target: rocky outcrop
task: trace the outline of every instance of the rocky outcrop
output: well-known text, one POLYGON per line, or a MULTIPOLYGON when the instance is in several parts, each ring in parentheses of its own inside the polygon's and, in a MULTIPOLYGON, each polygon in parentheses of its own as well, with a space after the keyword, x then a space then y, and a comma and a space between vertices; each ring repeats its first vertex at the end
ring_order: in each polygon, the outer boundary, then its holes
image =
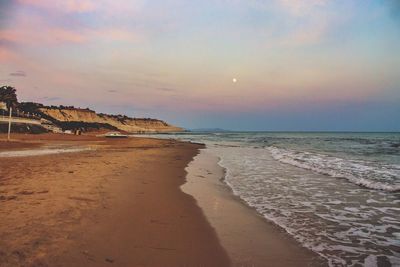
POLYGON ((165 132, 176 132, 183 131, 183 129, 178 127, 173 126, 161 120, 142 118, 131 118, 126 116, 118 115, 97 114, 95 111, 88 109, 67 108, 57 107, 48 107, 42 106, 37 109, 42 115, 56 123, 61 121, 61 124, 76 122, 87 123, 85 124, 109 125, 123 131, 131 133, 165 132))

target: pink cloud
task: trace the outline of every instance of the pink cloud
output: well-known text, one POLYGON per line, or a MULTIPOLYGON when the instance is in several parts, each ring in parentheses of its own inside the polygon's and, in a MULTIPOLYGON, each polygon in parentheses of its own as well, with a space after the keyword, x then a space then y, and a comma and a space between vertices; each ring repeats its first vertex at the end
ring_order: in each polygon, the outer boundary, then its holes
POLYGON ((75 43, 81 43, 85 41, 86 37, 79 33, 60 28, 46 28, 42 29, 40 33, 35 33, 31 28, 17 29, 0 30, 0 35, 3 40, 19 45, 37 45, 50 44, 75 43))
MULTIPOLYGON (((9 23, 7 28, 0 29, 0 41, 6 42, 11 44, 11 46, 18 45, 38 46, 72 44, 80 44, 99 41, 135 42, 142 39, 143 34, 128 29, 112 27, 89 27, 82 22, 74 21, 66 23, 61 23, 53 17, 40 16, 34 12, 27 12, 23 9, 13 17, 13 23, 9 23), (72 27, 65 25, 74 25, 72 27)), ((96 15, 107 16, 112 14, 108 12, 117 12, 112 15, 118 16, 118 12, 129 12, 137 7, 136 3, 140 3, 140 0, 126 1, 118 3, 114 3, 110 0, 65 0, 61 1, 49 0, 17 0, 20 5, 24 5, 31 8, 34 7, 50 11, 54 14, 87 12, 96 12, 96 15)))
POLYGON ((139 10, 144 4, 144 0, 115 1, 113 0, 18 0, 19 4, 63 13, 83 13, 96 12, 101 15, 108 16, 115 16, 125 14, 131 15, 139 10))
POLYGON ((33 6, 46 9, 53 9, 69 13, 82 13, 94 11, 97 8, 96 1, 90 0, 64 0, 60 1, 48 0, 18 0, 19 3, 25 5, 33 6))
POLYGON ((0 29, 0 39, 14 45, 44 45, 48 44, 52 45, 66 43, 81 43, 85 41, 86 37, 80 32, 57 26, 52 25, 45 21, 42 17, 33 15, 18 14, 12 23, 10 23, 8 28, 0 29))
POLYGON ((2 40, 18 45, 51 45, 74 44, 82 44, 98 40, 135 42, 142 39, 141 35, 133 33, 133 32, 110 28, 95 30, 90 30, 74 31, 62 28, 52 27, 42 27, 41 31, 37 33, 31 30, 33 29, 31 28, 0 30, 1 41, 2 40))
POLYGON ((10 24, 9 28, 0 29, 0 41, 6 42, 12 45, 23 45, 34 46, 72 44, 81 44, 96 41, 106 40, 109 41, 116 41, 135 42, 141 39, 141 35, 135 32, 119 28, 104 28, 90 29, 83 26, 72 29, 50 23, 39 16, 22 14, 16 17, 14 23, 10 24))
POLYGON ((12 61, 16 58, 16 54, 13 52, 5 48, 0 47, 0 62, 7 62, 12 61))

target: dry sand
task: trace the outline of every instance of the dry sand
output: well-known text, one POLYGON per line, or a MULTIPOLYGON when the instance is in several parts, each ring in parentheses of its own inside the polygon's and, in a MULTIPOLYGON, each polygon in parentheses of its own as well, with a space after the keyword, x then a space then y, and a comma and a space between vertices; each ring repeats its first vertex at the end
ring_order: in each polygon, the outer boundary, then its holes
MULTIPOLYGON (((40 136, 44 144, 59 142, 62 146, 81 144, 96 146, 97 150, 75 153, 19 158, 0 158, 0 266, 229 266, 229 260, 216 235, 193 198, 178 189, 185 181, 185 167, 196 153, 199 146, 171 141, 144 139, 107 140, 89 137, 52 137, 40 136)), ((27 136, 13 136, 29 143, 34 142, 27 136)))
MULTIPOLYGON (((14 141, 10 143, 0 142, 0 151, 22 149, 39 149, 43 147, 91 147, 90 151, 15 158, 0 158, 0 266, 233 266, 314 266, 318 264, 315 255, 304 249, 275 227, 268 225, 251 210, 246 208, 220 185, 221 169, 215 167, 215 159, 205 158, 190 167, 192 175, 185 186, 197 199, 179 189, 185 182, 186 175, 185 168, 198 153, 201 145, 164 140, 137 138, 113 140, 91 136, 46 135, 13 135, 14 141)), ((6 137, 0 134, 0 140, 6 137)))

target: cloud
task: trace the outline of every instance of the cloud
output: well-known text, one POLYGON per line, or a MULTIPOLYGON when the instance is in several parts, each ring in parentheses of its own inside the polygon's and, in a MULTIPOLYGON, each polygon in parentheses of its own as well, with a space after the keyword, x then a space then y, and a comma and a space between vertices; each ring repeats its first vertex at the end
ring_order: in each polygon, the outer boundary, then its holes
POLYGON ((304 16, 313 12, 315 9, 323 7, 332 0, 278 0, 279 3, 282 8, 288 13, 292 15, 299 16, 304 16))
POLYGON ((18 57, 17 53, 16 53, 9 49, 3 48, 0 45, 0 62, 9 62, 17 59, 18 57))
POLYGON ((49 101, 54 101, 59 100, 62 98, 58 97, 44 97, 41 99, 49 101))
POLYGON ((25 77, 28 75, 23 71, 19 71, 21 70, 17 71, 16 71, 9 74, 10 76, 19 77, 25 77))
POLYGON ((35 15, 18 14, 20 15, 15 17, 15 21, 8 27, 4 29, 0 29, 0 43, 8 44, 10 46, 21 44, 24 45, 35 45, 69 43, 81 43, 87 38, 83 33, 51 24, 44 20, 41 16, 35 15))
POLYGON ((33 7, 53 12, 57 12, 66 14, 81 13, 97 13, 97 15, 108 16, 116 16, 125 14, 128 15, 133 15, 132 11, 136 13, 144 4, 146 2, 142 0, 114 1, 115 0, 57 0, 16 0, 20 5, 33 7))
POLYGON ((218 0, 236 5, 238 9, 245 9, 256 10, 264 13, 266 17, 276 17, 267 24, 259 23, 260 27, 264 27, 261 33, 263 35, 268 32, 267 47, 291 46, 300 46, 317 44, 322 42, 329 34, 331 30, 335 27, 338 20, 341 20, 342 15, 332 12, 334 0, 272 0, 268 1, 262 0, 218 0))
POLYGON ((83 27, 79 29, 69 29, 61 26, 53 25, 43 21, 37 17, 30 17, 18 20, 11 28, 0 30, 0 46, 27 45, 51 45, 74 44, 80 44, 102 40, 107 41, 115 41, 136 42, 142 39, 142 35, 127 30, 115 28, 109 28, 89 29, 83 27))
POLYGON ((4 27, 5 24, 8 24, 9 19, 12 15, 15 7, 15 1, 13 0, 0 0, 0 28, 4 27))
POLYGON ((165 92, 174 92, 177 90, 173 88, 155 88, 155 90, 165 92))
POLYGON ((290 31, 287 35, 278 42, 279 45, 289 46, 293 46, 312 45, 321 43, 325 38, 328 34, 331 29, 332 25, 327 18, 316 18, 310 21, 309 21, 300 27, 295 28, 290 31))
POLYGON ((24 5, 31 6, 43 9, 56 10, 61 12, 72 13, 83 13, 95 11, 97 7, 96 1, 90 0, 64 0, 60 1, 48 0, 18 0, 18 4, 24 5))
MULTIPOLYGON (((4 37, 0 37, 0 48, 12 48, 13 44, 14 43, 10 41, 5 39, 4 37)), ((1 33, 1 29, 0 31, 1 33)))
POLYGON ((247 7, 253 8, 259 10, 274 10, 277 8, 283 11, 288 14, 296 16, 302 16, 307 14, 311 12, 317 8, 323 7, 327 4, 334 0, 267 0, 269 1, 261 0, 218 0, 224 4, 229 4, 238 6, 242 8, 247 7))
POLYGON ((289 21, 291 26, 283 39, 279 43, 279 45, 299 46, 306 45, 314 45, 323 42, 336 27, 344 21, 342 14, 333 13, 331 5, 334 1, 330 0, 278 0, 281 8, 287 16, 287 21, 289 21))
POLYGON ((60 28, 44 28, 38 33, 33 32, 30 28, 20 28, 19 30, 15 29, 5 30, 0 30, 1 41, 9 42, 14 44, 33 45, 53 44, 72 43, 82 43, 85 41, 86 37, 82 34, 64 29, 60 28))
POLYGON ((103 29, 93 30, 89 30, 85 31, 85 35, 88 36, 88 39, 100 39, 114 41, 131 41, 135 42, 140 40, 143 38, 142 35, 132 31, 116 28, 101 28, 103 29))
POLYGON ((77 45, 100 41, 105 43, 118 42, 136 43, 146 39, 150 35, 166 25, 166 23, 158 23, 165 13, 163 9, 161 12, 145 6, 146 0, 115 1, 111 0, 0 0, 0 47, 7 43, 13 51, 16 46, 39 46, 73 44, 77 45), (14 3, 13 16, 9 16, 8 8, 5 3, 14 3), (3 19, 6 23, 1 23, 3 19))

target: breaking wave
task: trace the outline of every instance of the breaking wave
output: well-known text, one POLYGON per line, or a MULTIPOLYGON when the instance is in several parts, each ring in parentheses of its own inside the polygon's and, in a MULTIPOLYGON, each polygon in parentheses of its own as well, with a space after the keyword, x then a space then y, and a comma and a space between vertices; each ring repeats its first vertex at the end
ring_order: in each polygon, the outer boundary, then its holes
POLYGON ((281 162, 329 176, 340 178, 344 178, 355 184, 368 188, 395 192, 400 191, 400 165, 386 164, 371 162, 367 162, 360 160, 350 160, 316 153, 295 151, 293 150, 271 146, 266 148, 271 152, 273 158, 281 162))

